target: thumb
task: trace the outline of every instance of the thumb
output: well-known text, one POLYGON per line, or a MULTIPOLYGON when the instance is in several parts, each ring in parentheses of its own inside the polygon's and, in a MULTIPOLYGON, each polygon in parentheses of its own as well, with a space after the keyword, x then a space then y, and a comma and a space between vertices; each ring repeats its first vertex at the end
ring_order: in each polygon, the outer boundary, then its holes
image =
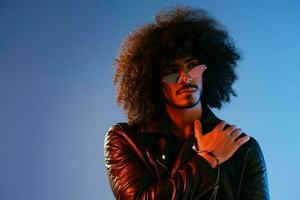
POLYGON ((195 120, 194 123, 194 128, 195 136, 198 141, 202 139, 203 135, 202 129, 202 125, 200 121, 201 120, 195 120))

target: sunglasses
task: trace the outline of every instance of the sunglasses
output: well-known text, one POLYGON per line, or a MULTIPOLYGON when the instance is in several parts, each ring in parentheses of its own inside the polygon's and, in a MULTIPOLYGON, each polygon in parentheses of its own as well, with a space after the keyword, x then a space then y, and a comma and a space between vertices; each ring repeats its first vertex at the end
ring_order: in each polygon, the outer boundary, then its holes
POLYGON ((171 84, 180 83, 185 75, 191 78, 197 78, 201 76, 207 67, 203 64, 202 65, 198 65, 190 69, 187 73, 188 74, 183 73, 183 75, 181 75, 177 72, 164 73, 163 78, 162 76, 162 80, 164 83, 171 84))

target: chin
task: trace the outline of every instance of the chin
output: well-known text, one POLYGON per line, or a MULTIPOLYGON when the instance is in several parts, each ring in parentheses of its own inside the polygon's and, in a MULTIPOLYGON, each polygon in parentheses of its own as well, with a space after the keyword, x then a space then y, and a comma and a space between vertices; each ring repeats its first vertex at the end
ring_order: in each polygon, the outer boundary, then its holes
POLYGON ((183 98, 182 99, 180 102, 177 103, 185 105, 191 104, 194 104, 198 101, 200 97, 197 95, 198 96, 192 95, 188 95, 183 98))
MULTIPOLYGON (((176 107, 185 109, 186 108, 191 108, 199 104, 200 100, 200 96, 201 95, 193 93, 195 94, 189 94, 179 95, 174 98, 170 101, 168 101, 169 106, 174 107, 174 106, 176 107)), ((168 99, 167 97, 166 99, 168 99)))
POLYGON ((191 99, 193 100, 189 100, 181 101, 182 102, 175 104, 182 107, 196 106, 194 105, 198 102, 197 101, 196 99, 191 99))
POLYGON ((181 104, 178 106, 185 107, 195 106, 196 102, 197 101, 192 101, 194 102, 190 102, 183 104, 181 104))

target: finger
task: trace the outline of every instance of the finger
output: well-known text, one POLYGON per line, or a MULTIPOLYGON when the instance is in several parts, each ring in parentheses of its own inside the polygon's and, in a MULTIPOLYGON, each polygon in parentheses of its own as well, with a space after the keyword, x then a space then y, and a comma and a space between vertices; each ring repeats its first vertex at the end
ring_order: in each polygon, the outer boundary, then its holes
POLYGON ((226 124, 226 121, 222 120, 217 124, 218 125, 214 128, 221 130, 223 130, 226 124))
POLYGON ((233 142, 234 141, 238 138, 242 131, 239 127, 238 129, 235 129, 231 134, 233 142))
POLYGON ((251 136, 246 136, 242 137, 236 141, 236 144, 238 148, 242 145, 248 141, 249 141, 250 137, 251 136))
POLYGON ((223 131, 227 132, 225 133, 229 135, 238 128, 236 126, 236 125, 231 125, 223 131))
POLYGON ((200 139, 200 141, 203 136, 202 129, 202 125, 200 121, 199 120, 195 120, 194 123, 194 127, 195 137, 198 139, 196 140, 200 139))

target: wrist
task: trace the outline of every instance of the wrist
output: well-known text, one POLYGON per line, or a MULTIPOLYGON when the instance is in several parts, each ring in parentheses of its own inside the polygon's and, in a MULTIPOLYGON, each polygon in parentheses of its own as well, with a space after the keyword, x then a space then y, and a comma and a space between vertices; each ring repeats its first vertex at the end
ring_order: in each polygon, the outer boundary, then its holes
POLYGON ((195 143, 192 147, 193 150, 197 152, 197 154, 205 159, 211 166, 213 168, 217 167, 219 165, 219 161, 217 157, 214 155, 213 151, 208 151, 210 150, 204 149, 199 151, 196 147, 195 143))
POLYGON ((210 155, 206 152, 202 152, 197 154, 202 157, 210 164, 212 168, 216 168, 218 165, 218 160, 214 157, 210 155))

